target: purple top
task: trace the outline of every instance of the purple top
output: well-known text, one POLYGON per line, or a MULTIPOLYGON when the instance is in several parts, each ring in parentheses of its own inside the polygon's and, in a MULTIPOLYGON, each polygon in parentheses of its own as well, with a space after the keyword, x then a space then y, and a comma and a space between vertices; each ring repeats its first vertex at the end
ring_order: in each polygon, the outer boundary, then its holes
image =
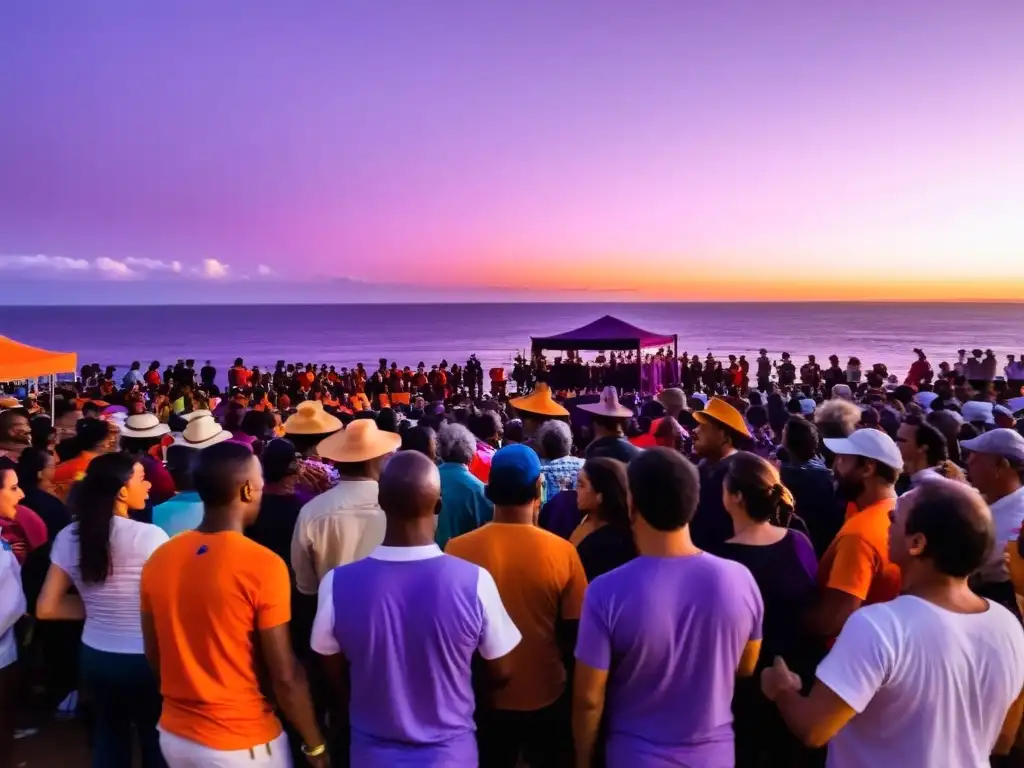
POLYGON ((606 759, 608 768, 652 768, 673 765, 732 768, 735 764, 731 706, 736 675, 746 643, 761 639, 763 608, 760 593, 748 569, 736 563, 703 553, 688 557, 670 558, 640 557, 596 579, 586 591, 575 657, 592 668, 610 671, 605 712, 607 728, 606 759))

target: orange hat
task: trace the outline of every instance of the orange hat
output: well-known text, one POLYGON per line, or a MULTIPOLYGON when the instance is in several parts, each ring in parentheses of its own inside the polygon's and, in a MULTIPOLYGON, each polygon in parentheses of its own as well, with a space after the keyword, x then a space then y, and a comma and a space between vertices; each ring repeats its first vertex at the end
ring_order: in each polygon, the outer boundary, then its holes
POLYGON ((705 424, 710 422, 726 427, 747 438, 751 437, 748 427, 738 410, 719 397, 713 397, 702 411, 694 412, 693 417, 700 424, 705 424))
POLYGON ((374 421, 369 419, 361 419, 352 422, 347 428, 326 438, 317 445, 317 454, 324 458, 341 463, 357 463, 371 460, 397 451, 401 444, 401 437, 397 434, 380 430, 374 421))
POLYGON ((516 398, 509 401, 509 405, 519 411, 531 414, 553 417, 564 417, 569 415, 569 411, 554 401, 547 383, 539 382, 532 393, 524 397, 516 398))

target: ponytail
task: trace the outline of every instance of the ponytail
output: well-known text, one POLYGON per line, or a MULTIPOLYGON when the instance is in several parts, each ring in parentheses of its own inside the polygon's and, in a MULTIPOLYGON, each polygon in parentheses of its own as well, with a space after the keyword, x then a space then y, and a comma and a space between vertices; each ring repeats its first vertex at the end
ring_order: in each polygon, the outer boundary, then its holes
POLYGON ((793 518, 795 510, 795 502, 792 493, 779 480, 778 473, 772 465, 757 455, 747 452, 738 452, 729 460, 728 469, 724 481, 726 489, 732 494, 742 495, 746 508, 746 513, 753 520, 759 522, 769 522, 774 525, 788 528, 793 518))
POLYGON ((769 499, 773 508, 769 521, 774 525, 786 528, 790 527, 795 509, 795 500, 790 490, 780 483, 775 483, 769 491, 769 499))
POLYGON ((124 453, 112 453, 96 457, 89 465, 83 479, 73 487, 70 499, 72 512, 76 520, 79 545, 79 568, 83 582, 87 584, 103 584, 111 570, 110 543, 110 531, 116 503, 121 489, 128 483, 134 471, 135 459, 124 453))

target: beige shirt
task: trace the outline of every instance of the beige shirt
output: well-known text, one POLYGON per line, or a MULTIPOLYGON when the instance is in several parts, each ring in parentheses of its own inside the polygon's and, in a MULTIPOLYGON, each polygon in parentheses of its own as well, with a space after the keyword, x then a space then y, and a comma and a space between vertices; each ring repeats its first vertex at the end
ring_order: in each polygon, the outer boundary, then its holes
POLYGON ((310 500, 302 509, 295 526, 291 548, 291 564, 296 576, 297 587, 300 593, 312 596, 317 595, 320 582, 326 574, 336 567, 363 559, 382 544, 386 530, 385 514, 378 504, 378 482, 370 480, 342 480, 337 486, 310 500))

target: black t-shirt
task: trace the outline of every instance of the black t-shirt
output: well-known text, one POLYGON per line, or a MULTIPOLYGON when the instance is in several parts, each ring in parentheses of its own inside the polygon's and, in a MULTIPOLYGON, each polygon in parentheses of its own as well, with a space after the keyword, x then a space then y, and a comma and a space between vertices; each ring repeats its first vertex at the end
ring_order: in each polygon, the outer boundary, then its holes
POLYGON ((631 530, 613 525, 605 525, 589 534, 576 547, 589 583, 599 576, 623 565, 638 556, 631 530))
POLYGON ((245 530, 245 535, 252 540, 266 547, 277 554, 288 564, 291 560, 291 542, 296 522, 302 507, 301 501, 295 494, 287 495, 263 494, 259 515, 254 524, 245 530))

